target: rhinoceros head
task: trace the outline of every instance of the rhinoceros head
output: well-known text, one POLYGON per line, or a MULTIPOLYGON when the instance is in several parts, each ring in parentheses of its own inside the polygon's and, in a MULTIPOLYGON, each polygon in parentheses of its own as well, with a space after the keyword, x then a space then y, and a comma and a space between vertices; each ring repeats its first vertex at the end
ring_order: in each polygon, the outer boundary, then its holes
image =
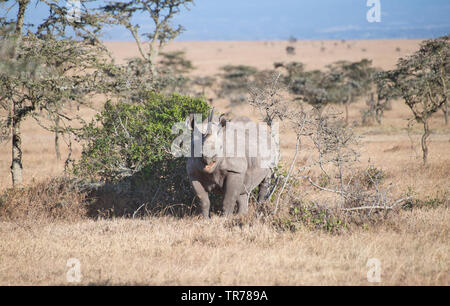
MULTIPOLYGON (((208 118, 204 120, 202 125, 200 127, 196 127, 201 134, 202 138, 201 147, 201 159, 203 163, 203 168, 202 170, 208 173, 212 173, 220 165, 223 160, 224 156, 224 139, 225 129, 227 121, 224 115, 218 117, 214 115, 214 109, 209 112, 208 118)), ((195 128, 193 123, 192 116, 189 123, 191 126, 191 128, 195 128)))

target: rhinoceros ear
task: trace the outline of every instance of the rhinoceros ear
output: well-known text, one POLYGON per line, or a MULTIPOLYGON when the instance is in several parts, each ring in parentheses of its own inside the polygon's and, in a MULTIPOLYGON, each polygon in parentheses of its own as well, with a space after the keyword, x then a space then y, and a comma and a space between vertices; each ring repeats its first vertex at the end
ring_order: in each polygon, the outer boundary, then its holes
POLYGON ((207 135, 211 134, 212 128, 211 130, 211 125, 213 121, 214 115, 214 106, 209 112, 207 122, 207 129, 206 133, 207 135))
POLYGON ((185 123, 187 128, 191 130, 193 130, 194 126, 194 116, 195 115, 191 114, 190 115, 186 117, 185 123))
POLYGON ((219 118, 219 122, 222 127, 226 126, 227 120, 224 114, 222 114, 219 118))
POLYGON ((208 116, 207 122, 209 123, 213 121, 214 119, 214 111, 215 111, 214 107, 209 111, 208 116))

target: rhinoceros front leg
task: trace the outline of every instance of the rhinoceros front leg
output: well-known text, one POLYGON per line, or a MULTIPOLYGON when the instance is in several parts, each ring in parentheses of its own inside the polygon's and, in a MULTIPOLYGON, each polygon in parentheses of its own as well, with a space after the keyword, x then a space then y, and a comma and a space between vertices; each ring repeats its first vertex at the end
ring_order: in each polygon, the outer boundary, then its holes
POLYGON ((247 214, 248 212, 248 198, 247 194, 240 194, 238 198, 238 205, 239 207, 238 214, 247 214))
POLYGON ((192 180, 191 183, 196 194, 199 197, 201 205, 202 214, 205 218, 209 218, 210 204, 209 196, 208 194, 200 182, 196 180, 192 180))
POLYGON ((244 177, 244 175, 236 173, 227 175, 225 186, 225 191, 223 205, 223 211, 225 216, 230 216, 233 212, 234 208, 242 189, 244 177))

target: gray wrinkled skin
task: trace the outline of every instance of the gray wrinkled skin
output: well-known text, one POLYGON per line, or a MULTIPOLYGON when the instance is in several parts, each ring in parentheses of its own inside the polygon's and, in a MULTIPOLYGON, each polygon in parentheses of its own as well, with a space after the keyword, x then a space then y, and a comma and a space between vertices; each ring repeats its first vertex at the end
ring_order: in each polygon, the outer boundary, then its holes
MULTIPOLYGON (((223 212, 226 217, 233 213, 236 203, 238 204, 238 214, 246 214, 248 211, 248 195, 255 187, 259 186, 258 202, 263 201, 268 191, 268 186, 272 171, 269 167, 261 167, 261 157, 249 157, 248 150, 246 150, 245 157, 221 157, 207 152, 206 145, 211 145, 211 141, 219 140, 219 146, 218 151, 222 149, 226 126, 228 122, 247 122, 251 120, 247 117, 237 117, 230 121, 225 120, 223 116, 218 119, 210 113, 210 118, 206 120, 208 124, 203 125, 208 127, 202 131, 202 143, 203 153, 202 157, 189 157, 187 161, 187 171, 192 185, 197 196, 200 198, 202 213, 205 218, 209 218, 210 208, 209 191, 224 195, 223 206, 223 212)), ((277 152, 272 149, 268 154, 273 158, 273 163, 277 164, 279 157, 277 152)), ((192 117, 186 119, 186 124, 192 129, 192 117)), ((194 152, 193 143, 190 151, 194 152)))

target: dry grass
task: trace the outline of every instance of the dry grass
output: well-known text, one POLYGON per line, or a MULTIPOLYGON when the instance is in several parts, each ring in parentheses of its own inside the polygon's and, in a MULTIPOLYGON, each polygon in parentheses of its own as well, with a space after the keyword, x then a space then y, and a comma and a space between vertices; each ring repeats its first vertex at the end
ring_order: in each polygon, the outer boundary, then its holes
POLYGON ((143 220, 120 219, 105 221, 87 221, 79 223, 55 223, 25 228, 13 223, 2 223, 0 228, 2 239, 0 246, 1 263, 0 285, 30 285, 67 284, 66 274, 69 269, 66 265, 68 258, 77 258, 81 264, 82 284, 136 284, 161 285, 369 285, 366 276, 369 269, 366 265, 369 258, 376 258, 381 261, 381 285, 448 285, 450 281, 449 212, 447 207, 431 210, 404 211, 386 228, 382 227, 367 231, 361 230, 338 236, 307 230, 301 230, 294 233, 274 231, 272 227, 260 222, 241 226, 232 226, 230 221, 220 218, 205 221, 192 218, 177 220, 170 218, 150 218, 143 220))
POLYGON ((79 221, 86 217, 88 212, 86 203, 88 202, 87 193, 79 191, 77 187, 67 178, 61 178, 57 177, 52 179, 48 179, 19 190, 9 189, 0 195, 0 220, 5 220, 23 223, 32 223, 32 224, 52 222, 59 220, 74 222, 79 221))
MULTIPOLYGON (((450 285, 449 195, 450 187, 450 127, 444 127, 442 113, 435 114, 431 124, 435 132, 430 138, 429 166, 425 168, 421 165, 420 128, 415 126, 409 139, 406 128, 409 111, 403 103, 393 103, 393 109, 386 112, 382 126, 356 127, 357 134, 365 135, 362 143, 361 168, 373 165, 387 174, 383 184, 390 187, 394 197, 399 197, 408 192, 423 206, 410 210, 403 210, 377 224, 368 224, 337 234, 300 227, 294 232, 280 230, 270 222, 259 219, 231 220, 216 217, 207 221, 191 217, 179 219, 168 217, 150 217, 143 219, 122 219, 96 220, 78 218, 85 214, 83 194, 66 190, 50 179, 61 174, 65 162, 56 160, 53 145, 53 135, 40 129, 31 121, 23 122, 23 157, 25 185, 32 186, 19 194, 9 193, 6 205, 2 205, 0 224, 0 285, 33 285, 66 284, 67 260, 74 257, 81 261, 82 284, 211 285, 368 285, 366 263, 369 258, 378 258, 382 266, 381 285, 450 285), (430 205, 438 199, 441 204, 434 208, 430 205), (71 203, 67 207, 58 203, 71 203)), ((193 43, 181 42, 171 44, 167 50, 186 49, 188 57, 198 69, 193 73, 199 75, 213 74, 224 64, 246 64, 269 69, 274 61, 287 61, 285 49, 287 42, 212 42, 193 43)), ((325 52, 320 52, 321 42, 296 42, 296 56, 288 59, 306 62, 308 69, 322 68, 327 64, 339 59, 356 60, 365 57, 374 59, 374 64, 383 68, 392 68, 398 58, 415 50, 420 41, 350 41, 333 49, 332 42, 324 42, 325 52), (401 47, 401 52, 394 52, 396 47, 401 47)), ((10 187, 10 143, 0 145, 0 194, 10 187)), ((288 163, 294 154, 295 136, 286 129, 282 129, 281 144, 284 163, 288 163)), ((247 106, 230 108, 228 101, 216 100, 213 105, 222 111, 230 111, 235 114, 247 114, 256 119, 258 115, 247 106)), ((131 57, 130 48, 125 43, 109 43, 118 58, 131 57)), ((360 111, 366 104, 361 100, 350 109, 350 122, 360 122, 360 111)), ((300 190, 306 200, 315 196, 318 192, 300 182, 300 190)), ((310 147, 306 144, 298 159, 299 166, 310 161, 310 147)), ((75 146, 74 157, 80 157, 80 148, 75 146)), ((92 114, 86 110, 85 117, 89 118, 92 114)))

